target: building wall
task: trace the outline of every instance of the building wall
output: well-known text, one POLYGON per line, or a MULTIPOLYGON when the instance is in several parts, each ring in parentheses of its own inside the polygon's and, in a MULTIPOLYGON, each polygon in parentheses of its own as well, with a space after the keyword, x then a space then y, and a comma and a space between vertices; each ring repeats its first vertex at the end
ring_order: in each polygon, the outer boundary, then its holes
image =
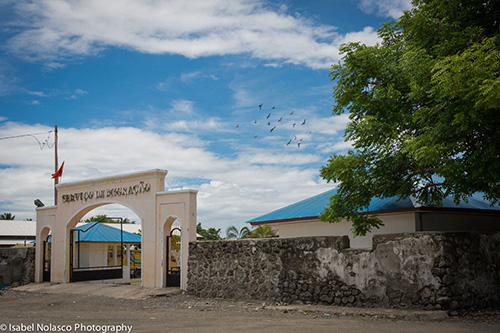
POLYGON ((0 276, 3 283, 0 284, 10 284, 15 283, 24 284, 29 283, 34 281, 35 265, 35 247, 25 247, 23 248, 4 248, 0 249, 0 276))
POLYGON ((422 231, 500 231, 500 215, 473 213, 463 213, 441 212, 426 212, 421 213, 422 231))
MULTIPOLYGON (((89 242, 82 242, 80 245, 80 267, 97 267, 108 266, 108 249, 109 243, 89 242)), ((78 257, 77 251, 75 251, 75 256, 78 257)), ((75 248, 78 249, 78 245, 75 245, 75 248)))
POLYGON ((284 222, 279 224, 279 237, 284 238, 315 236, 337 236, 348 235, 351 248, 372 248, 372 243, 373 235, 380 234, 385 234, 411 232, 415 232, 415 213, 408 213, 394 214, 379 216, 382 220, 384 224, 380 229, 375 229, 365 236, 352 237, 352 223, 344 220, 338 223, 329 223, 321 221, 317 219, 305 221, 289 222, 284 222))
POLYGON ((200 297, 252 298, 290 303, 317 303, 350 306, 389 306, 431 309, 461 309, 482 308, 500 305, 500 233, 406 233, 408 234, 374 235, 373 250, 354 250, 349 247, 349 239, 345 236, 314 237, 226 241, 191 242, 189 252, 188 291, 200 297))

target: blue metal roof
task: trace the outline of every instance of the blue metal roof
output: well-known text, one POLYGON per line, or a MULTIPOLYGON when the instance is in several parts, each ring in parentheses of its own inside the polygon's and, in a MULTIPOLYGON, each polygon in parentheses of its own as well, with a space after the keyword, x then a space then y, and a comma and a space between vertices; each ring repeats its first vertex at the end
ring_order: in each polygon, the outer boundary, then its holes
MULTIPOLYGON (((121 243, 120 228, 117 228, 106 225, 99 222, 91 222, 74 229, 78 230, 82 230, 79 232, 75 232, 75 241, 86 242, 98 242, 121 243)), ((136 234, 131 233, 123 230, 123 243, 141 243, 141 236, 136 234)), ((51 236, 49 236, 47 241, 51 242, 51 236)))
MULTIPOLYGON (((97 222, 91 222, 74 229, 78 230, 82 230, 79 232, 75 232, 75 240, 78 240, 78 234, 80 234, 79 239, 80 241, 91 242, 121 242, 120 231, 117 224, 117 228, 113 227, 97 222)), ((141 243, 141 236, 125 231, 123 231, 123 243, 141 243)))
MULTIPOLYGON (((309 217, 317 217, 329 203, 331 197, 337 192, 336 188, 320 194, 298 202, 273 211, 248 221, 246 223, 262 222, 293 219, 309 217)), ((416 208, 423 207, 410 197, 400 200, 396 197, 388 198, 373 198, 368 208, 369 211, 387 211, 399 209, 416 208)), ((463 201, 456 205, 452 197, 444 198, 442 207, 447 208, 480 209, 487 210, 500 210, 500 205, 492 206, 482 198, 482 193, 477 193, 468 199, 467 203, 463 201)))

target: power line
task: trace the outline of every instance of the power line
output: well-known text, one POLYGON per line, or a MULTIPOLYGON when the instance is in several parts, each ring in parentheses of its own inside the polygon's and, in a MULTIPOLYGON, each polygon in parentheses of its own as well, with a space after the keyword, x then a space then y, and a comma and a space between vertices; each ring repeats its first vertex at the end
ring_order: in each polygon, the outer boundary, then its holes
POLYGON ((51 148, 55 145, 53 144, 49 144, 50 135, 53 131, 51 129, 51 131, 40 133, 27 134, 19 135, 15 136, 5 137, 0 138, 0 140, 4 140, 17 138, 26 137, 33 137, 38 143, 41 151, 45 147, 51 148), (48 136, 47 139, 42 142, 34 135, 39 135, 46 134, 47 132, 48 136))

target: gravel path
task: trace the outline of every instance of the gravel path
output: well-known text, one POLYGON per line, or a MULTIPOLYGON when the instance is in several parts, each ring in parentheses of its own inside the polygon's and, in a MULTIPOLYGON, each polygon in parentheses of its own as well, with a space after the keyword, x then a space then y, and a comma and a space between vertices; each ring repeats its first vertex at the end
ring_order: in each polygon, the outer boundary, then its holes
POLYGON ((310 332, 441 332, 500 332, 500 312, 478 312, 459 317, 450 317, 444 312, 385 309, 370 309, 348 308, 314 305, 279 305, 267 302, 248 300, 201 299, 182 292, 175 288, 147 289, 132 285, 112 285, 84 283, 54 285, 48 284, 33 284, 0 292, 0 330, 11 331, 24 328, 28 331, 42 332, 69 329, 73 332, 126 331, 131 327, 131 332, 310 332))

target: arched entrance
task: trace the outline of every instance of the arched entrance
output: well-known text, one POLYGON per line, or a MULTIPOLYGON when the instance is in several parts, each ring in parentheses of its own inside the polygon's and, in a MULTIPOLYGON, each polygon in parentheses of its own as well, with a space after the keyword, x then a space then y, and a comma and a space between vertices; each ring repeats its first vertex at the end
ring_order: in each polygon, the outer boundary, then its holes
MULTIPOLYGON (((66 283, 70 281, 70 261, 71 231, 85 214, 98 207, 109 204, 121 204, 132 210, 142 220, 142 237, 141 241, 142 255, 142 285, 148 287, 163 287, 163 232, 164 224, 159 221, 166 221, 168 216, 177 216, 184 222, 181 226, 183 236, 181 245, 182 251, 182 265, 187 268, 188 248, 189 241, 196 241, 196 190, 164 191, 164 181, 167 171, 155 169, 147 171, 89 180, 61 184, 57 185, 58 201, 58 206, 37 208, 37 253, 41 253, 41 247, 43 236, 42 232, 47 226, 52 232, 52 249, 51 282, 66 283)), ((41 269, 41 256, 37 256, 36 271, 36 283, 43 280, 41 269)), ((187 286, 187 269, 181 273, 180 282, 180 287, 185 290, 187 286)))
POLYGON ((170 216, 165 222, 163 228, 163 261, 162 282, 162 286, 169 287, 180 286, 180 277, 185 269, 185 265, 183 268, 182 252, 183 251, 182 234, 182 222, 175 216, 170 216))
POLYGON ((41 259, 41 267, 42 281, 46 282, 50 281, 51 275, 51 244, 49 236, 50 236, 50 227, 43 227, 41 234, 42 244, 40 253, 41 259))

